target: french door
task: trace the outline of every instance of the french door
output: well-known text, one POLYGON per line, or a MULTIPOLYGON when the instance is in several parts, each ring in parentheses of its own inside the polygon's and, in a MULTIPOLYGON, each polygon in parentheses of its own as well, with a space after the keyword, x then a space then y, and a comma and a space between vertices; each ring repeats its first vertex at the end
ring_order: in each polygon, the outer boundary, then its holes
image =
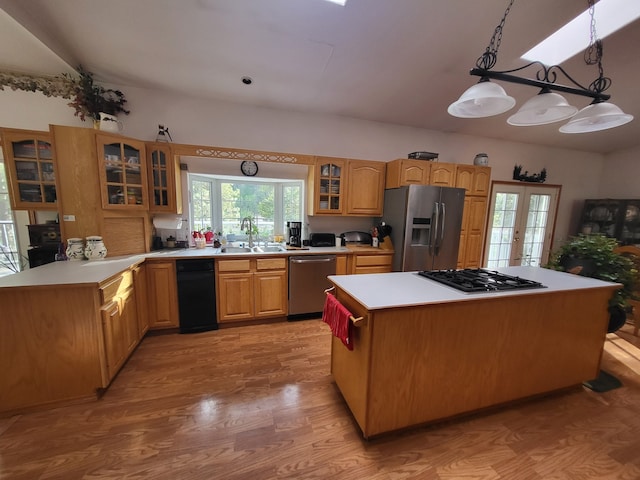
POLYGON ((485 264, 487 268, 510 266, 540 266, 548 263, 557 206, 560 190, 559 186, 526 185, 495 182, 492 185, 488 233, 485 246, 485 264))

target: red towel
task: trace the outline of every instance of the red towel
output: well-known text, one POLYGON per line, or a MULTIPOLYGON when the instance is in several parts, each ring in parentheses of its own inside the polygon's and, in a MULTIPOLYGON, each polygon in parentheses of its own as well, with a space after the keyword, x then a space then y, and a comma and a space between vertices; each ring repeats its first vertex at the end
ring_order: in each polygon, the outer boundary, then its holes
POLYGON ((353 346, 352 331, 353 325, 351 321, 352 314, 331 294, 327 294, 323 311, 322 320, 329 325, 333 334, 342 341, 342 342, 349 350, 353 350, 353 346))

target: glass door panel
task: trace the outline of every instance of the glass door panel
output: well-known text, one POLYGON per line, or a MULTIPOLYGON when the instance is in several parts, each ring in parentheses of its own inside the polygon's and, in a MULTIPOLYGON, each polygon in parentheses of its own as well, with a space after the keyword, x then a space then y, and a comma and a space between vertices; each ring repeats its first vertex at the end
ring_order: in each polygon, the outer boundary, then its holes
POLYGON ((524 185, 502 184, 496 182, 492 189, 491 202, 489 215, 491 219, 489 232, 486 245, 486 268, 494 268, 519 265, 528 266, 540 266, 545 264, 548 260, 551 244, 551 237, 557 204, 559 187, 548 187, 524 185))
POLYGON ((55 184, 56 178, 51 143, 34 138, 11 141, 9 156, 11 160, 9 164, 15 173, 14 180, 15 191, 17 195, 15 207, 19 209, 24 208, 30 209, 39 208, 51 209, 56 208, 56 188, 55 184))

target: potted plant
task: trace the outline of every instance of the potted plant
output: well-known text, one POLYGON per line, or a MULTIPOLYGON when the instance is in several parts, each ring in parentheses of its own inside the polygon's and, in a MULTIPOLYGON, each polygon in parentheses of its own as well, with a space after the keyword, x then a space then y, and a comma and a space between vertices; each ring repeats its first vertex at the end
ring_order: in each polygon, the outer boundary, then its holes
POLYGON ((72 96, 72 100, 68 105, 75 109, 75 115, 84 121, 87 117, 99 122, 101 113, 114 116, 120 113, 127 115, 131 113, 123 107, 127 101, 122 92, 118 90, 108 89, 96 84, 92 74, 79 66, 77 77, 66 74, 62 74, 71 84, 72 96))
POLYGON ((5 86, 15 90, 29 91, 34 92, 38 91, 48 97, 59 97, 72 100, 67 104, 75 109, 75 113, 81 120, 90 119, 99 122, 101 113, 114 116, 120 113, 127 115, 131 113, 124 107, 127 101, 122 92, 118 90, 108 89, 96 84, 92 74, 79 66, 77 70, 77 75, 67 74, 52 77, 32 75, 12 72, 0 71, 0 90, 3 90, 5 86))
POLYGON ((595 234, 585 235, 581 234, 573 237, 553 254, 550 261, 546 267, 554 270, 563 271, 611 282, 619 283, 623 286, 614 293, 609 303, 610 322, 608 332, 614 332, 624 324, 626 317, 626 313, 630 308, 628 299, 635 299, 635 293, 639 280, 639 273, 632 260, 613 251, 618 247, 616 239, 607 237, 601 234, 595 234))

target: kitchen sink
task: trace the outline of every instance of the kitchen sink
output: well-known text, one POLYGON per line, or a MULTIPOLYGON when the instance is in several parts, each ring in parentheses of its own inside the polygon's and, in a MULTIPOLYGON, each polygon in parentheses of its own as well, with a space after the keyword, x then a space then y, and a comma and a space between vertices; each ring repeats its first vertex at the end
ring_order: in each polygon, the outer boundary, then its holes
POLYGON ((269 253, 284 252, 287 250, 281 246, 255 246, 253 247, 223 247, 221 250, 222 253, 236 254, 243 253, 269 253))
POLYGON ((254 251, 258 253, 282 252, 284 252, 287 250, 281 246, 256 246, 258 247, 254 247, 254 251))
POLYGON ((253 249, 248 247, 223 247, 221 251, 223 252, 221 253, 253 253, 253 249))

